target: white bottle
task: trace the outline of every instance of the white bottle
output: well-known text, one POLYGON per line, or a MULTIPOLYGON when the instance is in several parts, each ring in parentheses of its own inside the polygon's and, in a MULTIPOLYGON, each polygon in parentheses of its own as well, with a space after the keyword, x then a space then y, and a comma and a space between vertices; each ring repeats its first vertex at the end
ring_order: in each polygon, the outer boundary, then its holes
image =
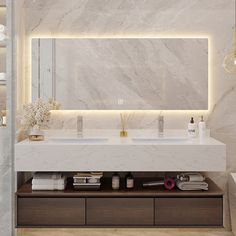
POLYGON ((195 125, 194 120, 192 116, 190 122, 188 125, 188 135, 191 139, 192 138, 196 137, 196 123, 195 125))
POLYGON ((203 116, 201 116, 201 119, 198 125, 199 133, 199 137, 200 139, 206 137, 206 124, 203 118, 203 116))
POLYGON ((112 189, 114 190, 118 190, 120 187, 120 175, 119 177, 118 173, 115 173, 112 177, 112 189))

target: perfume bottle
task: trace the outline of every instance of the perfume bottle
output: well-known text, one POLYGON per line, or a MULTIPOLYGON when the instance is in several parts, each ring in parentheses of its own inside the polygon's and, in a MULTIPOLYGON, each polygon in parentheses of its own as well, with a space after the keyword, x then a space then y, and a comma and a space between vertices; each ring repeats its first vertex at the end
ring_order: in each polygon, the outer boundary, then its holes
POLYGON ((132 174, 131 173, 130 171, 125 177, 125 181, 126 187, 127 189, 131 189, 134 188, 134 178, 132 174))

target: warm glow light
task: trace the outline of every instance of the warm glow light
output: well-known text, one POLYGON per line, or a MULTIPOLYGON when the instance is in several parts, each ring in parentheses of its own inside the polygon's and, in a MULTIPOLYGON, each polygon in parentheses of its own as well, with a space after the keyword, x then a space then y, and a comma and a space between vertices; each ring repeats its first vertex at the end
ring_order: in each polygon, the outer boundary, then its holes
MULTIPOLYGON (((162 111, 166 114, 177 115, 181 114, 192 115, 199 115, 199 114, 207 116, 212 109, 212 65, 213 67, 212 58, 212 41, 210 35, 201 35, 193 33, 191 35, 187 35, 178 33, 179 34, 167 35, 145 35, 140 34, 132 35, 107 35, 103 36, 95 35, 41 35, 43 34, 37 35, 33 35, 30 39, 30 59, 31 57, 31 39, 38 38, 67 38, 72 39, 97 38, 95 39, 102 38, 106 39, 109 38, 166 38, 189 39, 208 39, 208 109, 204 110, 58 110, 52 111, 52 113, 56 114, 58 113, 69 114, 73 113, 78 112, 86 114, 94 113, 99 114, 99 113, 104 114, 118 114, 122 112, 133 112, 139 114, 147 113, 148 114, 158 114, 162 111)), ((29 92, 31 93, 31 87, 29 92)))

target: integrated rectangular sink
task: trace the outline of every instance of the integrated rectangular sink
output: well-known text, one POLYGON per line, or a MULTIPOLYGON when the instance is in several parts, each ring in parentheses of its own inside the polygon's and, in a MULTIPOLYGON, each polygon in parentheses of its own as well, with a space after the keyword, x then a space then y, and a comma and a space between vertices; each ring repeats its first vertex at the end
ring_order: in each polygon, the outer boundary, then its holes
POLYGON ((87 130, 83 137, 77 137, 76 133, 68 133, 64 130, 61 134, 49 133, 48 137, 45 141, 37 142, 32 142, 25 140, 16 144, 15 147, 16 152, 15 157, 15 170, 20 171, 33 172, 37 171, 41 172, 50 171, 74 172, 87 171, 102 171, 117 172, 124 171, 143 172, 147 171, 154 172, 158 171, 163 172, 204 171, 225 171, 226 167, 226 145, 208 136, 202 140, 197 138, 190 139, 185 135, 186 131, 180 132, 173 132, 166 133, 163 137, 159 137, 156 133, 147 131, 137 132, 130 131, 130 136, 126 138, 122 138, 118 137, 119 131, 113 132, 97 130, 87 130), (100 132, 105 136, 99 136, 100 132))
POLYGON ((63 143, 98 143, 107 142, 108 140, 108 138, 96 137, 84 137, 86 138, 81 137, 69 138, 71 137, 67 138, 52 138, 48 140, 52 142, 63 143))
POLYGON ((133 138, 131 139, 135 142, 163 142, 178 143, 187 142, 190 140, 186 137, 135 137, 137 138, 133 138))

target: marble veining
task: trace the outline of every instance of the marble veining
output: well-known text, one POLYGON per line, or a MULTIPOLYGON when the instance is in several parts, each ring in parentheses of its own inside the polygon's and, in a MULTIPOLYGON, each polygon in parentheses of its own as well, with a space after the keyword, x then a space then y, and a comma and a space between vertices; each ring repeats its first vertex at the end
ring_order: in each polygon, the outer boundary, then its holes
POLYGON ((77 39, 33 39, 32 42, 32 92, 39 90, 37 89, 40 80, 40 95, 44 98, 54 97, 61 105, 61 109, 76 110, 171 110, 208 110, 208 38, 188 38, 184 39, 178 38, 102 38, 83 39, 79 38, 77 39), (41 55, 35 56, 39 50, 41 55))

